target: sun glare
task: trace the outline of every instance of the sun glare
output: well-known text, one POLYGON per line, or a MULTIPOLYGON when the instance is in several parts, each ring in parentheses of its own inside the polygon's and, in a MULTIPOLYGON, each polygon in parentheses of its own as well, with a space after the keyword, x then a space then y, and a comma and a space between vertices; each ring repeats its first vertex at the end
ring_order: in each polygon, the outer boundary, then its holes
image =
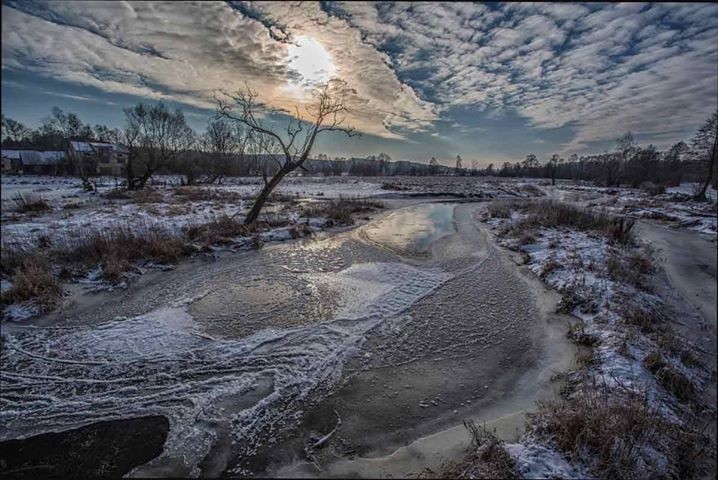
POLYGON ((300 36, 295 39, 295 44, 288 46, 289 67, 301 76, 296 83, 307 84, 315 84, 328 81, 335 74, 335 68, 330 55, 320 42, 312 38, 304 36, 300 36))

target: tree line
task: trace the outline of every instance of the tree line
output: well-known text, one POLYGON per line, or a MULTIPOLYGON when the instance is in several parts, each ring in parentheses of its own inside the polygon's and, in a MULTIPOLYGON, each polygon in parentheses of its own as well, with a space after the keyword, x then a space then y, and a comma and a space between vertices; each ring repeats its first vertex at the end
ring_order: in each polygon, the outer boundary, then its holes
MULTIPOLYGON (((151 105, 140 103, 124 110, 125 126, 123 130, 99 124, 92 126, 81 121, 77 114, 54 107, 37 129, 32 129, 10 118, 2 117, 2 148, 17 148, 66 151, 71 140, 121 143, 127 148, 128 158, 125 175, 127 189, 142 189, 155 173, 173 173, 183 175, 186 184, 221 182, 225 176, 261 176, 266 179, 275 176, 294 161, 301 159, 298 169, 307 174, 374 176, 401 175, 464 175, 548 178, 554 183, 558 179, 584 180, 607 186, 673 186, 685 181, 701 182, 697 197, 703 199, 710 184, 718 189, 718 113, 712 114, 688 142, 681 141, 662 152, 653 145, 639 146, 630 132, 617 139, 614 149, 600 154, 563 157, 556 153, 542 163, 534 154, 528 154, 524 160, 479 168, 475 160, 469 169, 464 167, 459 155, 453 167, 440 164, 433 156, 426 164, 406 161, 394 161, 387 153, 361 158, 330 157, 321 153, 310 159, 314 141, 307 133, 338 130, 354 135, 354 131, 341 125, 343 118, 336 116, 346 111, 342 99, 324 92, 325 104, 315 106, 329 110, 323 113, 320 127, 295 118, 285 131, 274 130, 261 122, 255 93, 246 88, 218 107, 217 115, 209 120, 204 131, 198 134, 187 123, 181 110, 172 110, 161 102, 151 105), (300 145, 299 137, 309 143, 300 145)), ((76 172, 83 178, 91 175, 77 164, 76 172)), ((308 116, 316 121, 318 109, 308 116)))

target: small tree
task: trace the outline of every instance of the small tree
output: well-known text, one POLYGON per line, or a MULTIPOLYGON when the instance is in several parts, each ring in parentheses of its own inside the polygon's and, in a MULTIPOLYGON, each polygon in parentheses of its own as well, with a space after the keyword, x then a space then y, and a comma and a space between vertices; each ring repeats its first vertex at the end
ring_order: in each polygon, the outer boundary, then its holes
POLYGON ((706 193, 708 186, 712 183, 716 184, 718 177, 717 171, 718 167, 718 112, 714 112, 708 119, 695 135, 691 142, 691 150, 690 155, 698 164, 702 166, 705 175, 700 188, 695 194, 694 199, 702 201, 706 200, 706 193))
POLYGON ((547 165, 548 174, 552 185, 555 185, 557 172, 560 161, 560 156, 557 154, 553 154, 550 158, 547 165))
POLYGON ((353 128, 343 126, 347 109, 345 101, 345 85, 335 80, 322 85, 315 91, 315 102, 305 112, 307 120, 303 123, 298 106, 295 111, 295 119, 289 121, 286 130, 286 135, 279 133, 263 123, 258 114, 264 109, 257 101, 258 94, 247 86, 231 96, 232 102, 219 101, 218 115, 242 125, 246 128, 253 141, 267 156, 263 173, 264 185, 244 222, 250 224, 256 221, 269 195, 287 174, 299 168, 306 170, 303 165, 309 156, 319 134, 328 131, 339 131, 351 136, 356 135, 353 128), (271 161, 276 162, 276 171, 269 180, 267 164, 271 161))
POLYGON ((429 162, 429 171, 431 175, 438 173, 438 162, 436 158, 432 156, 429 162))
POLYGON ((161 102, 154 105, 147 105, 140 103, 131 108, 125 109, 126 123, 124 138, 128 151, 128 158, 126 172, 128 189, 132 190, 144 188, 147 181, 156 171, 165 166, 181 152, 186 150, 193 144, 193 133, 186 123, 184 116, 179 109, 172 113, 165 104, 161 102))
POLYGON ((244 161, 244 155, 250 136, 246 135, 241 127, 232 123, 222 118, 212 120, 208 125, 205 132, 201 139, 203 150, 211 154, 211 159, 207 167, 207 172, 208 176, 206 181, 211 184, 216 181, 221 184, 223 177, 231 172, 231 159, 238 155, 240 161, 244 161))

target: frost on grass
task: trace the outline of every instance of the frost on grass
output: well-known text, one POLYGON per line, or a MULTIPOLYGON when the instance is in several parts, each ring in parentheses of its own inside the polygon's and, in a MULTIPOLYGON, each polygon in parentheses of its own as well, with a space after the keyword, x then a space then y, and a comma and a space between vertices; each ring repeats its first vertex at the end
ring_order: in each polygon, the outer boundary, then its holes
POLYGON ((560 400, 542 403, 532 416, 524 442, 509 447, 524 477, 539 472, 551 475, 546 465, 555 464, 555 452, 560 452, 572 468, 557 474, 572 477, 574 473, 616 478, 653 478, 657 476, 691 477, 696 474, 696 459, 701 453, 702 436, 696 431, 697 395, 705 386, 711 373, 692 359, 689 346, 682 343, 671 329, 667 310, 661 298, 653 292, 649 276, 653 270, 651 249, 634 240, 629 228, 620 225, 611 215, 550 201, 528 203, 522 202, 502 203, 489 206, 486 220, 505 246, 522 252, 529 270, 563 295, 559 308, 579 319, 568 335, 589 350, 579 358, 579 369, 567 375, 563 396, 560 400))
POLYGON ((642 189, 628 188, 613 188, 573 185, 563 185, 559 187, 560 191, 569 192, 593 193, 597 195, 597 200, 588 204, 596 206, 611 212, 637 218, 651 219, 667 223, 672 226, 683 228, 714 236, 718 233, 718 190, 708 189, 707 193, 708 201, 704 202, 694 201, 693 196, 697 190, 698 184, 683 184, 676 187, 669 187, 664 193, 653 194, 642 189))

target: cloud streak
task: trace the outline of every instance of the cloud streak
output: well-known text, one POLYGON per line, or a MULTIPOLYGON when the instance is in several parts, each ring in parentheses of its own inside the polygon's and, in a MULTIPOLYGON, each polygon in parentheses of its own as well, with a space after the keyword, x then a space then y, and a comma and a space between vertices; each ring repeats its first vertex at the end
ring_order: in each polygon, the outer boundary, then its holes
MULTIPOLYGON (((302 97, 294 86, 302 80, 289 51, 297 38, 319 43, 332 59, 331 73, 346 81, 351 89, 349 122, 363 132, 387 139, 450 138, 436 130, 454 108, 470 108, 490 116, 514 111, 539 132, 545 129, 571 129, 571 139, 554 147, 565 152, 586 150, 592 143, 611 140, 627 129, 661 145, 686 136, 714 110, 718 97, 718 6, 710 4, 559 4, 551 3, 467 4, 355 2, 337 3, 243 2, 70 2, 8 1, 2 5, 2 68, 27 72, 116 93, 174 101, 201 108, 215 108, 213 95, 217 90, 232 91, 247 82, 260 92, 261 101, 274 108, 290 111, 302 97)), ((454 128, 458 136, 481 130, 469 121, 454 128)))

